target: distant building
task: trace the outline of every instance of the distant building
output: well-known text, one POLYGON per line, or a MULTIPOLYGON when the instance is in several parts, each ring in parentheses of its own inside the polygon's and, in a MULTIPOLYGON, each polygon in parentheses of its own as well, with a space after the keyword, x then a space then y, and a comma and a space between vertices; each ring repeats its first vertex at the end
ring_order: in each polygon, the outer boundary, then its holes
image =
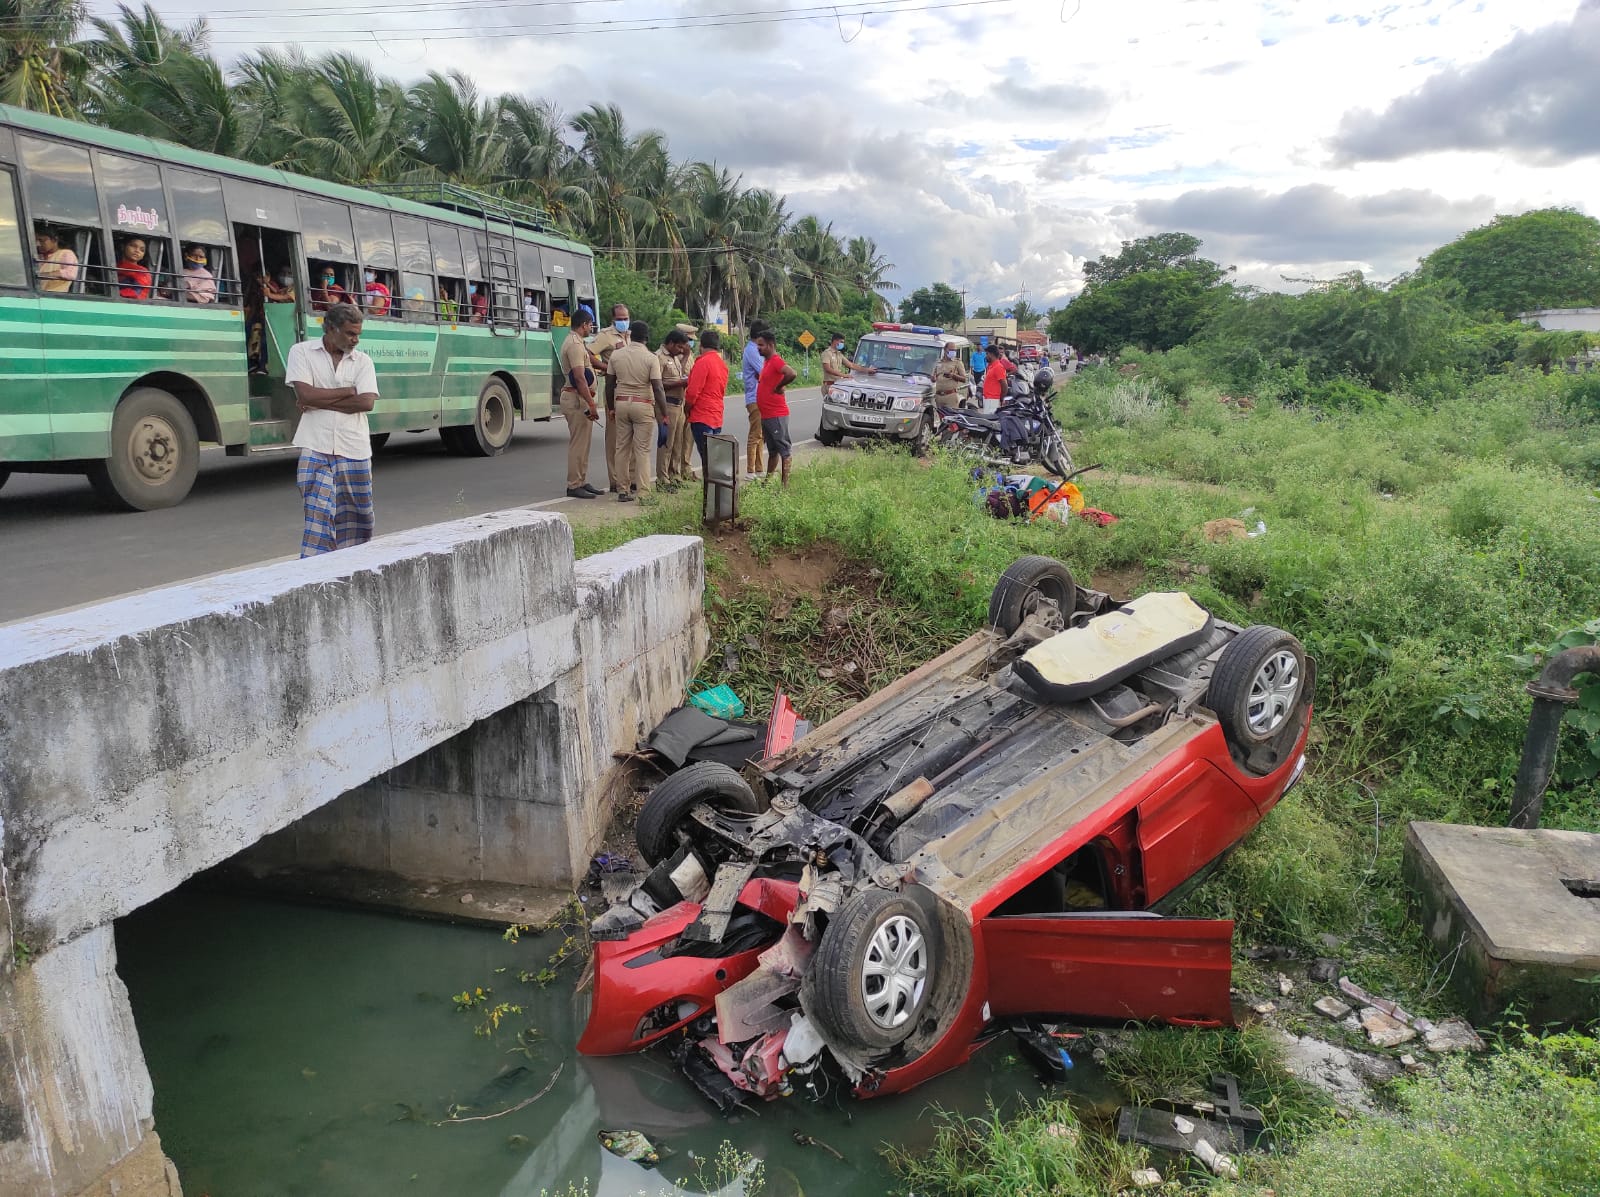
POLYGON ((1527 312, 1518 315, 1518 320, 1546 331, 1567 331, 1600 332, 1600 307, 1581 307, 1577 308, 1549 309, 1527 312))
POLYGON ((978 343, 978 338, 985 336, 1015 342, 1018 336, 1017 325, 1013 318, 968 318, 959 331, 974 343, 978 343))

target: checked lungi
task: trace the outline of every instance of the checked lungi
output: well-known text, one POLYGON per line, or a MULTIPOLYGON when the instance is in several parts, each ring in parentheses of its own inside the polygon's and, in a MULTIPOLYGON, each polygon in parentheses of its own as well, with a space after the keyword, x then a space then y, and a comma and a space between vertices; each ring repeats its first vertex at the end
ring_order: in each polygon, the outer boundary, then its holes
POLYGON ((370 460, 339 457, 302 449, 298 470, 298 482, 304 501, 304 525, 301 558, 366 543, 373 536, 374 516, 370 460))

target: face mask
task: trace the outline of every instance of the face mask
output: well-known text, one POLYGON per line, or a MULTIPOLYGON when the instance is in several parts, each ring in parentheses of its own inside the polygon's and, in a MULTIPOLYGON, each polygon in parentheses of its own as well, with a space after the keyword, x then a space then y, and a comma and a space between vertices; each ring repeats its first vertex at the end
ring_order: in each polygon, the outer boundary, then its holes
POLYGON ((286 286, 292 282, 292 274, 286 271, 279 274, 278 279, 279 284, 286 286))
POLYGON ((615 327, 618 332, 627 332, 631 323, 628 319, 618 319, 614 321, 615 327))
POLYGON ((832 348, 836 351, 842 350, 843 346, 843 342, 835 342, 832 348))
POLYGON ((364 274, 364 279, 366 283, 373 283, 376 279, 375 273, 372 271, 366 271, 364 274))
POLYGON ((956 354, 954 350, 947 350, 944 355, 947 360, 953 360, 956 358, 956 354))
POLYGON ((331 273, 322 276, 322 282, 325 287, 332 286, 336 280, 336 276, 331 273))

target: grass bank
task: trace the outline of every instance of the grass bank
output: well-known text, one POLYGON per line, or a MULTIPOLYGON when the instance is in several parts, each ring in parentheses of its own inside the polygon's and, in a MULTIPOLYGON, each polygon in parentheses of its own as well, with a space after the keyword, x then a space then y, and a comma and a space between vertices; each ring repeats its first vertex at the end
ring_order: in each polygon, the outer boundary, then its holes
MULTIPOLYGON (((1404 825, 1415 818, 1503 825, 1528 710, 1526 652, 1600 615, 1600 421, 1568 400, 1563 379, 1535 374, 1492 377, 1437 405, 1397 398, 1335 414, 1249 401, 1192 383, 1179 403, 1157 387, 1094 371, 1057 398, 1078 460, 1108 463, 1081 482, 1091 503, 1121 517, 1114 526, 998 523, 976 504, 966 469, 956 461, 915 462, 897 450, 832 454, 795 472, 790 489, 750 487, 741 495, 745 530, 708 550, 712 644, 705 680, 727 680, 758 708, 780 680, 810 716, 825 718, 981 624, 993 579, 1019 554, 1048 553, 1115 591, 1181 587, 1226 620, 1285 626, 1304 641, 1320 667, 1314 747, 1308 779, 1188 902, 1190 911, 1234 918, 1241 943, 1338 956, 1362 984, 1436 1016, 1451 1009, 1445 974, 1409 918, 1398 870, 1404 825), (827 579, 808 589, 776 575, 781 563, 826 553, 827 579), (1211 541, 1205 523, 1238 518, 1261 536, 1211 541)), ((1520 1041, 1483 1066, 1457 1065, 1396 1087, 1398 1121, 1338 1123, 1279 1066, 1274 1045, 1252 1032, 1140 1032, 1124 1039, 1108 1063, 1129 1094, 1152 1096, 1213 1070, 1236 1071, 1294 1152, 1246 1171, 1283 1194, 1370 1190, 1330 1178, 1363 1151, 1420 1161, 1459 1128, 1483 1141, 1438 1164, 1445 1179, 1481 1172, 1495 1183, 1431 1186, 1442 1192, 1589 1192, 1550 1187, 1595 1127, 1593 1041, 1575 1038, 1559 1049, 1520 1041), (1513 1085, 1553 1120, 1587 1118, 1586 1129, 1540 1138, 1485 1172, 1496 1148, 1494 1086, 1513 1085)), ((903 1161, 915 1191, 971 1194, 1115 1191, 1129 1160, 1086 1131, 1081 1158, 1062 1145, 1062 1111, 1042 1108, 1010 1125, 951 1124, 930 1164, 903 1161), (1055 1181, 1028 1188, 1034 1163, 1055 1181)), ((582 531, 578 551, 592 552, 646 531, 698 532, 697 495, 670 496, 633 523, 582 531)), ((1550 789, 1546 825, 1600 831, 1600 789, 1570 773, 1550 789)), ((1595 728, 1564 731, 1563 764, 1586 760, 1595 728)), ((1370 1192, 1420 1192, 1372 1172, 1370 1192)), ((1240 986, 1254 978, 1241 960, 1240 986)))

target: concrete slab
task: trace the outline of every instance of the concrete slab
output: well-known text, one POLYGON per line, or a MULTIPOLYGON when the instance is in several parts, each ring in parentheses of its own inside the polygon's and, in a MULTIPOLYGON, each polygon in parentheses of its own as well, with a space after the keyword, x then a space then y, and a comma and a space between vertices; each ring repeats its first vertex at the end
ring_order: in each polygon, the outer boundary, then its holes
POLYGON ((1547 829, 1486 828, 1434 823, 1411 823, 1407 831, 1403 867, 1426 932, 1442 954, 1459 953, 1451 980, 1475 1021, 1489 1021, 1513 1005, 1534 1023, 1586 1021, 1600 1015, 1600 917, 1600 899, 1580 896, 1565 883, 1600 880, 1600 835, 1547 829))

